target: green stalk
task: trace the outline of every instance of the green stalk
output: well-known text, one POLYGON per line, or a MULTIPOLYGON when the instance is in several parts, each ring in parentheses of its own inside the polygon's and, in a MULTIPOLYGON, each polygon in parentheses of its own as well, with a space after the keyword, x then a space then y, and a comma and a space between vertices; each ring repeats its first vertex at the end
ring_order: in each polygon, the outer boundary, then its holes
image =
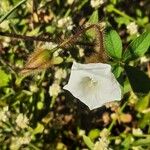
MULTIPOLYGON (((114 119, 109 126, 108 129, 109 133, 111 131, 116 122, 116 119, 114 119)), ((127 104, 127 103, 126 101, 120 109, 120 112, 122 112, 127 104)))
POLYGON ((0 18, 0 25, 5 19, 9 18, 7 17, 11 15, 9 14, 11 14, 21 5, 27 1, 28 0, 23 0, 21 1, 17 4, 9 11, 7 12, 9 13, 7 13, 3 16, 0 18))
POLYGON ((130 20, 135 22, 137 21, 133 18, 129 16, 117 9, 113 7, 112 10, 113 11, 117 14, 130 20))

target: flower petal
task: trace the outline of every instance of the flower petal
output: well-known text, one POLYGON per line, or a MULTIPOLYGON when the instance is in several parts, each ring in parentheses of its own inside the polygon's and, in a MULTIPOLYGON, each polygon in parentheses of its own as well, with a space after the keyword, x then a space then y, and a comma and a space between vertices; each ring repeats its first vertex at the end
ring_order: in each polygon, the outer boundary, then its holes
POLYGON ((119 84, 111 71, 111 66, 107 64, 99 63, 86 64, 82 64, 74 62, 72 66, 70 78, 68 84, 63 88, 71 92, 73 96, 77 98, 84 103, 91 109, 94 109, 100 107, 104 104, 113 100, 120 100, 121 98, 121 90, 119 84))

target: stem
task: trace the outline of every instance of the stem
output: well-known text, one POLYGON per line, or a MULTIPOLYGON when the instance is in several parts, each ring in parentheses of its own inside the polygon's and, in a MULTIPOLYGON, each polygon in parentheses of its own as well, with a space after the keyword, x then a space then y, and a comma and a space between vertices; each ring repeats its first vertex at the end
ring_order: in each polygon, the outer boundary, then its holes
POLYGON ((40 150, 40 149, 31 143, 29 143, 29 146, 33 148, 35 150, 40 150))
POLYGON ((13 67, 8 63, 5 62, 2 58, 1 56, 0 59, 0 63, 3 65, 7 68, 9 68, 9 70, 10 70, 12 74, 14 74, 17 79, 17 75, 16 72, 15 72, 13 67))
POLYGON ((113 7, 112 10, 113 11, 121 16, 122 16, 132 21, 136 22, 136 20, 128 15, 127 15, 123 12, 122 12, 119 10, 113 7))
POLYGON ((14 95, 14 91, 11 91, 11 92, 7 94, 2 97, 1 96, 1 100, 4 100, 13 95, 14 95))
POLYGON ((0 32, 1 37, 2 36, 5 36, 13 38, 21 39, 25 40, 29 40, 34 41, 32 40, 37 41, 50 42, 54 41, 52 39, 39 37, 34 36, 30 36, 22 35, 11 33, 0 32))
MULTIPOLYGON (((110 132, 115 124, 117 119, 114 119, 111 123, 108 128, 109 132, 110 132)), ((127 104, 127 103, 126 101, 120 109, 120 112, 122 112, 127 104)))
MULTIPOLYGON (((26 40, 37 41, 48 42, 52 42, 56 43, 55 40, 49 38, 45 38, 33 36, 22 35, 13 33, 10 33, 0 32, 0 36, 4 36, 12 38, 21 39, 26 40)), ((76 45, 90 46, 94 46, 92 43, 80 42, 81 41, 77 42, 79 41, 75 42, 76 45)))
POLYGON ((9 18, 7 17, 11 15, 10 14, 14 11, 21 5, 27 1, 28 0, 23 0, 21 1, 16 5, 9 11, 7 12, 9 13, 7 13, 3 16, 0 18, 0 25, 5 19, 9 18))

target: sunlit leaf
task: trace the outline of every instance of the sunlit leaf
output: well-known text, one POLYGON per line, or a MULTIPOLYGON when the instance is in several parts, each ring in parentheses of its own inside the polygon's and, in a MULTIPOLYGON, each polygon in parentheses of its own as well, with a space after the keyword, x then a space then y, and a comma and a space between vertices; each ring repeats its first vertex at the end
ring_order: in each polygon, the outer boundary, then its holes
POLYGON ((124 54, 123 55, 123 60, 127 61, 132 60, 141 56, 143 56, 148 49, 150 45, 150 32, 144 32, 143 34, 138 37, 133 41, 131 42, 127 49, 126 49, 124 54))
POLYGON ((1 77, 0 82, 0 87, 2 87, 7 86, 10 79, 10 75, 6 73, 2 70, 0 70, 0 79, 1 77))
POLYGON ((121 59, 122 55, 122 43, 120 37, 116 31, 111 29, 110 27, 108 28, 107 28, 104 35, 106 36, 104 36, 105 46, 106 50, 109 56, 117 59, 121 59))

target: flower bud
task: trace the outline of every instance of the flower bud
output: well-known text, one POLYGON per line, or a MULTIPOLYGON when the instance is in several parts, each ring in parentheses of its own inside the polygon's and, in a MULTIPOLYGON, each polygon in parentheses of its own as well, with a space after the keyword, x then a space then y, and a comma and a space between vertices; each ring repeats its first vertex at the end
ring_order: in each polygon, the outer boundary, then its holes
POLYGON ((35 71, 39 71, 45 69, 46 69, 52 65, 52 55, 51 51, 46 49, 47 50, 43 49, 39 49, 37 50, 30 55, 24 68, 21 72, 21 74, 29 74, 35 71))

